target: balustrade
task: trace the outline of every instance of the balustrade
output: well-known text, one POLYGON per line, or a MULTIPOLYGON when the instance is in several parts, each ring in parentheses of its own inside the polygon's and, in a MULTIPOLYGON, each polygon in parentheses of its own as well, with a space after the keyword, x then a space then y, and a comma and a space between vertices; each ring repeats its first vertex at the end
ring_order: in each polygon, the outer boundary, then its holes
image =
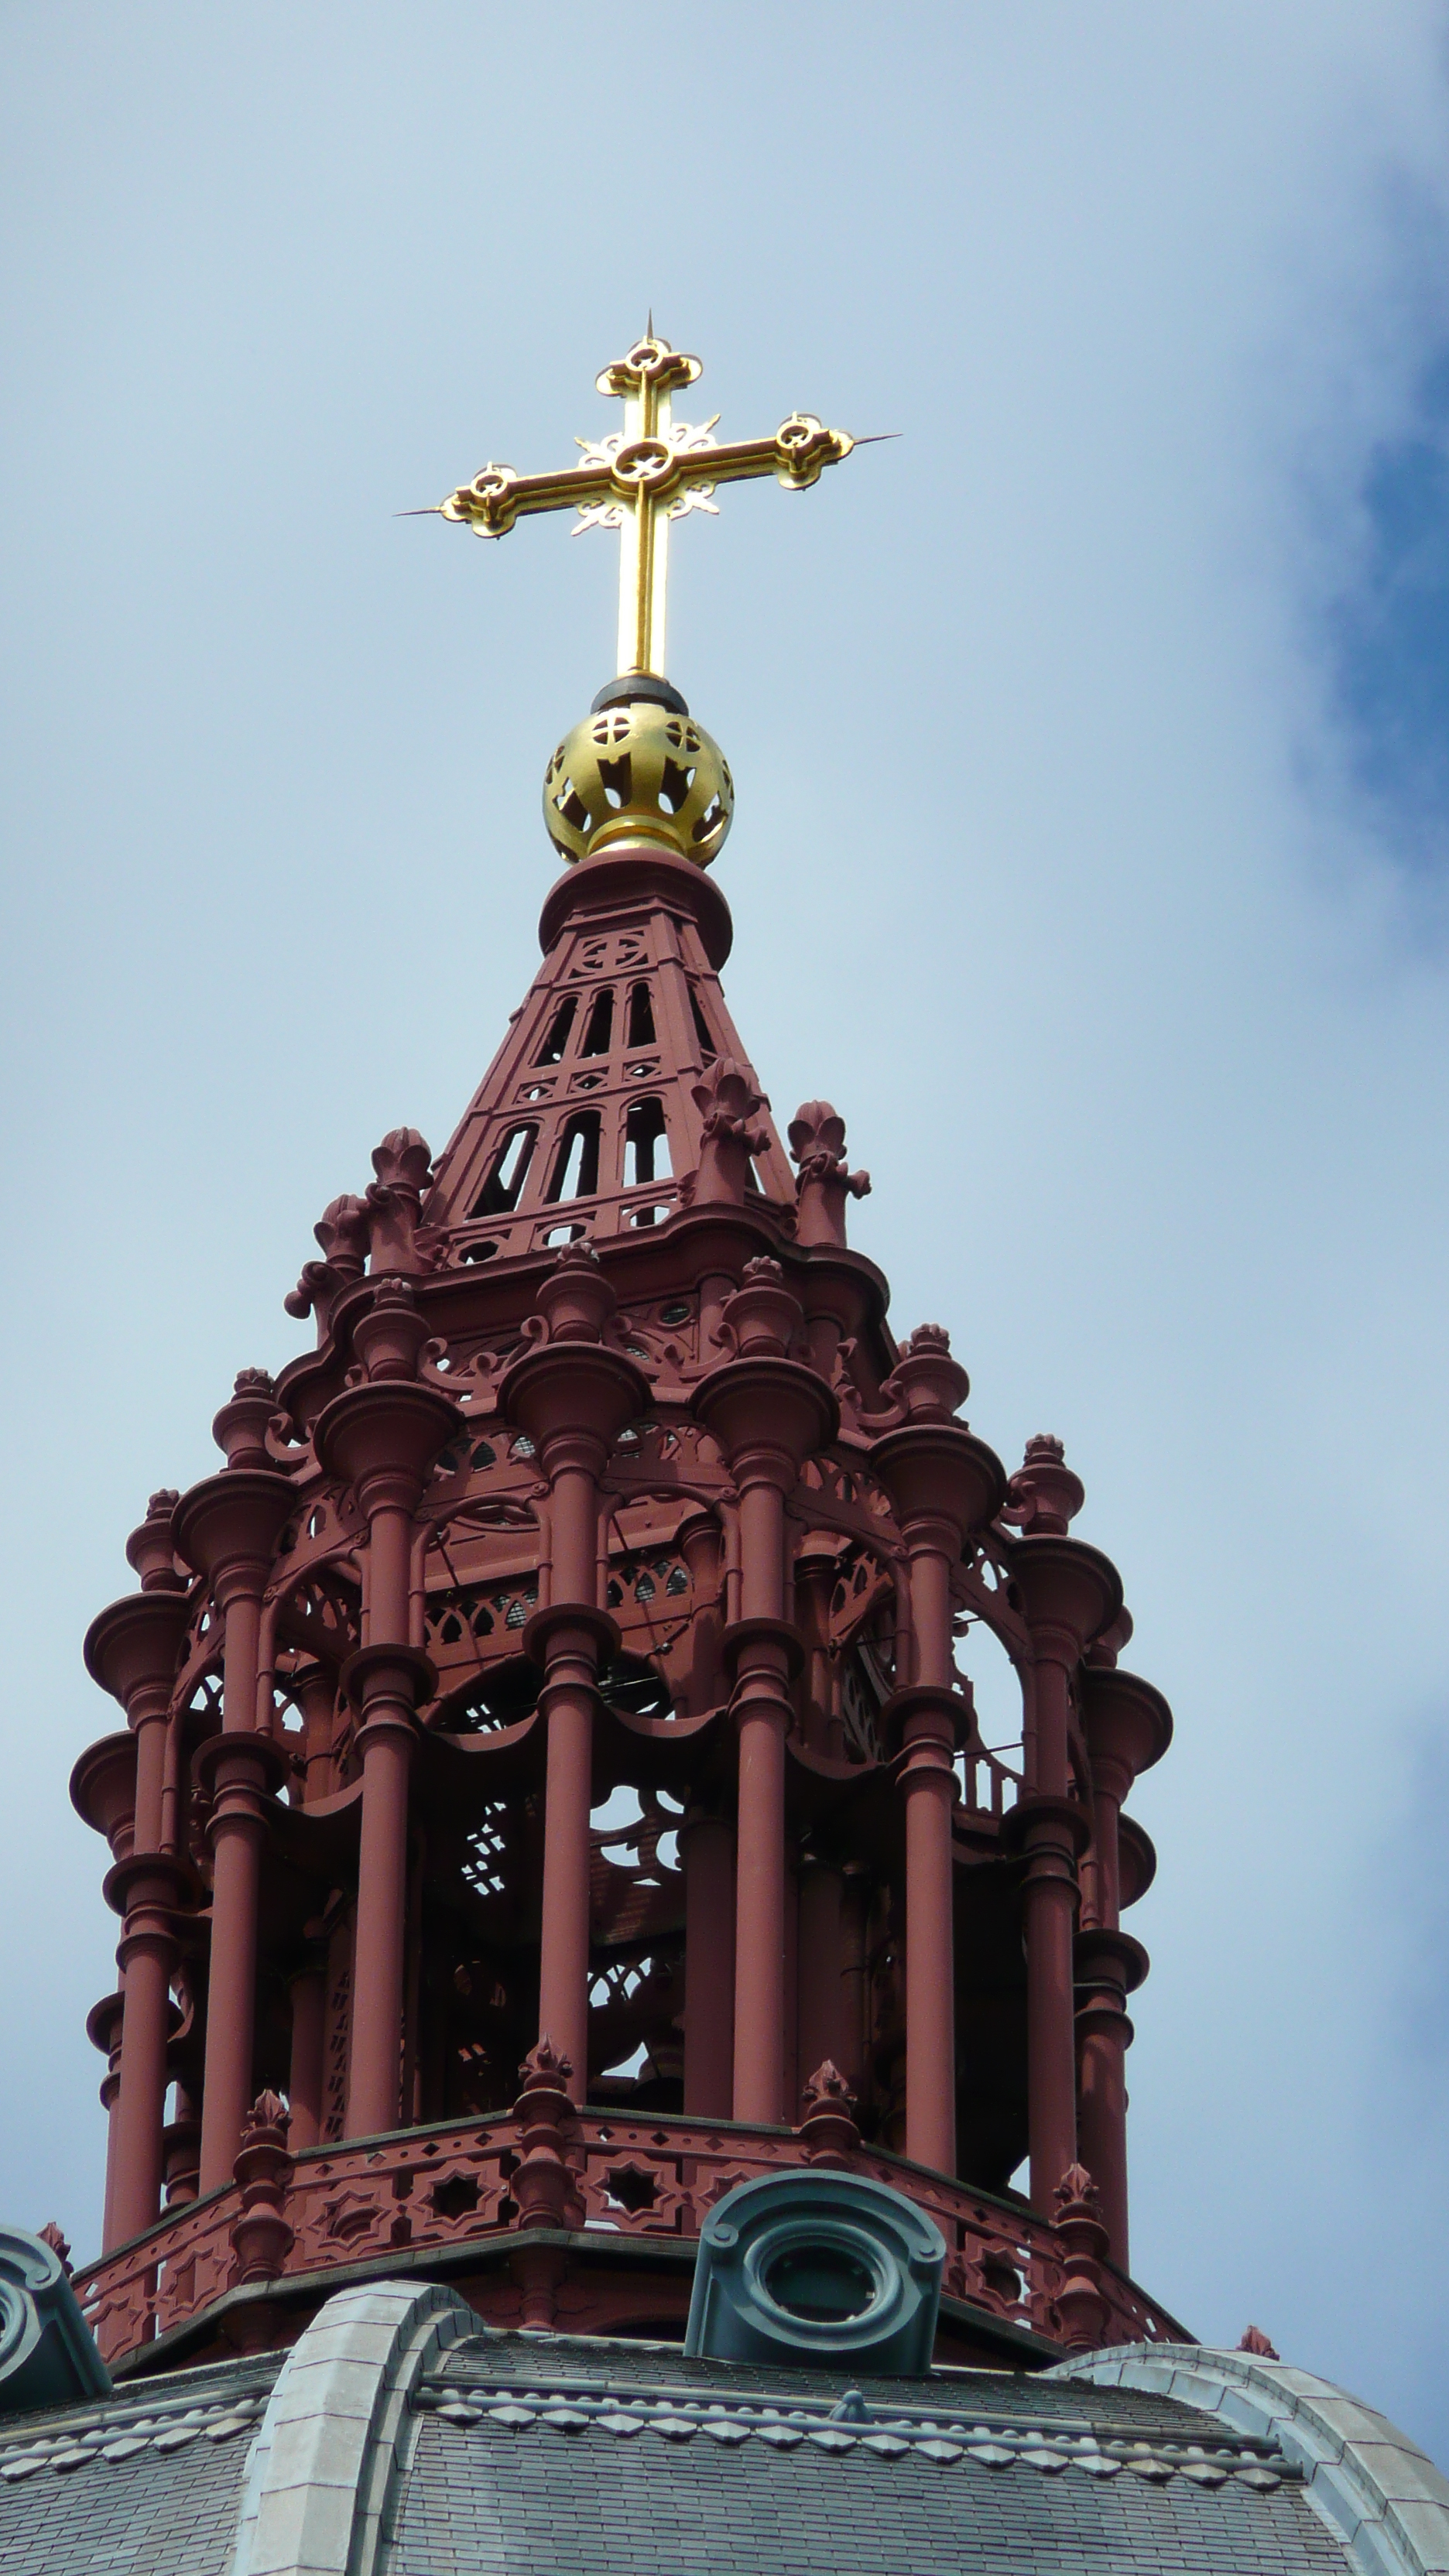
MULTIPOLYGON (((324 2277, 340 2262, 426 2261, 431 2252, 456 2249, 528 2232, 511 2185, 536 2122, 523 2108, 487 2122, 444 2123, 375 2140, 312 2148, 296 2155, 276 2208, 290 2238, 276 2278, 324 2277)), ((576 2213, 568 2223, 581 2253, 590 2233, 691 2244, 714 2203, 738 2182, 799 2165, 805 2131, 651 2115, 646 2120, 576 2109, 557 2134, 576 2213)), ((904 2192, 940 2226, 948 2248, 945 2295, 1054 2340, 1061 2330, 1053 2306, 1063 2278, 1062 2248, 1054 2228, 1031 2212, 866 2144, 832 2154, 832 2162, 904 2192)), ((153 2230, 78 2274, 76 2287, 103 2354, 112 2363, 205 2314, 238 2277, 231 2235, 243 2210, 243 2188, 237 2183, 169 2214, 153 2230)), ((1174 2320, 1111 2267, 1101 2268, 1102 2341, 1180 2339, 1174 2320)))

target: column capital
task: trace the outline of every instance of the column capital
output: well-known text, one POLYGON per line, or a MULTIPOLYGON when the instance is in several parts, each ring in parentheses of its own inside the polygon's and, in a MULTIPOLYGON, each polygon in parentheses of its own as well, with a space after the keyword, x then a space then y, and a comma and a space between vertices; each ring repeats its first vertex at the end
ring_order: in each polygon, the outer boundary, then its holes
POLYGON ((114 1859, 120 1861, 129 1845, 134 1826, 137 1778, 137 1739, 134 1731, 123 1731, 101 1738, 84 1752, 73 1767, 69 1784, 72 1805, 83 1820, 108 1841, 114 1859))
POLYGON ((949 1420, 910 1420, 876 1440, 870 1452, 870 1465, 889 1491, 908 1544, 932 1544, 931 1525, 939 1526, 938 1543, 958 1555, 968 1533, 986 1526, 996 1515, 1006 1495, 1006 1472, 994 1452, 962 1423, 949 1420))
POLYGON ((1116 1569, 1102 1551, 1071 1537, 1048 1533, 1010 1540, 1007 1555, 1037 1656, 1075 1668, 1087 1644, 1117 1617, 1122 1607, 1122 1585, 1116 1569))
POLYGON ((537 1345, 510 1366, 498 1391, 502 1418, 532 1438, 548 1477, 571 1465, 598 1478, 622 1429, 649 1406, 649 1385, 642 1373, 623 1353, 597 1342, 561 1339, 537 1345))
POLYGON ((839 1427, 839 1409, 833 1393, 809 1366, 780 1356, 734 1357, 710 1373, 694 1390, 691 1409, 712 1435, 737 1482, 769 1484, 783 1493, 790 1491, 806 1459, 834 1441, 839 1427))
POLYGON ((177 1655, 188 1622, 189 1605, 180 1590, 145 1589, 118 1599, 97 1614, 87 1630, 82 1651, 90 1678, 120 1702, 133 1726, 152 1713, 165 1714, 175 1674, 177 1655))
POLYGON ((1137 1776, 1160 1760, 1170 1746, 1173 1730, 1172 1712, 1164 1696, 1149 1683, 1119 1669, 1087 1665, 1081 1675, 1082 1722, 1093 1773, 1119 1802, 1124 1800, 1137 1776))
POLYGON ((296 1493, 283 1469, 236 1467, 225 1469, 189 1488, 177 1508, 175 1528, 178 1551, 206 1577, 222 1609, 234 1598, 260 1595, 282 1530, 296 1505, 296 1493))
POLYGON ((432 1462, 465 1419, 455 1401, 436 1388, 410 1380, 382 1378, 346 1389, 325 1406, 314 1429, 314 1446, 324 1472, 355 1488, 366 1515, 388 1506, 410 1512, 415 1509, 432 1462))
POLYGON ((85 2022, 86 2035, 93 2047, 108 2058, 119 2048, 124 2014, 124 1991, 118 1989, 99 1999, 90 2009, 85 2022))

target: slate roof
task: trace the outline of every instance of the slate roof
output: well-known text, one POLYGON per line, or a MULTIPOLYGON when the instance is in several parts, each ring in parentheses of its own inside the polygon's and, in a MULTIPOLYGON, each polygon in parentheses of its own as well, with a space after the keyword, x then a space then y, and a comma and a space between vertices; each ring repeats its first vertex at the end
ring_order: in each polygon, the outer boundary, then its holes
POLYGON ((844 2371, 690 2359, 674 2344, 491 2331, 448 2289, 404 2281, 336 2293, 287 2356, 275 2353, 160 2375, 101 2400, 0 2422, 0 2568, 5 2576, 970 2576, 1449 2576, 1449 2485, 1389 2426, 1316 2380, 1282 2366, 1182 2345, 1099 2354, 1045 2375, 939 2368, 923 2378, 849 2381, 844 2371))
POLYGON ((1174 2576, 1345 2576, 1344 2551, 1302 2497, 1299 2479, 1274 2443, 1251 2440, 1164 2396, 965 2371, 934 2372, 928 2380, 860 2381, 858 2409, 843 2375, 686 2360, 675 2347, 492 2334, 459 2342, 412 2395, 421 2424, 390 2547, 381 2560, 389 2576, 619 2576, 808 2576, 948 2576, 1118 2576, 1172 2570, 1174 2576))
POLYGON ((111 2399, 0 2421, 0 2564, 5 2576, 59 2576, 59 2571, 84 2571, 84 2576, 226 2576, 235 2542, 237 2504, 248 2448, 283 2357, 272 2354, 167 2375, 111 2399))

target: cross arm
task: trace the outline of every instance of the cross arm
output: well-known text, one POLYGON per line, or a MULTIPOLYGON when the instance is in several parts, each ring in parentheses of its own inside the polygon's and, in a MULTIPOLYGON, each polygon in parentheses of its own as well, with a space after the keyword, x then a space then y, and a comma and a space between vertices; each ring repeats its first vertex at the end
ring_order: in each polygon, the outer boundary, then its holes
POLYGON ((523 477, 507 466, 490 463, 468 484, 457 488, 439 507, 440 516, 469 526, 482 537, 501 538, 521 516, 571 507, 585 508, 608 499, 636 503, 643 497, 662 505, 683 488, 749 479, 773 472, 784 486, 803 490, 818 480, 825 467, 848 457, 854 443, 847 434, 825 428, 815 416, 794 414, 769 438, 681 448, 665 438, 642 438, 558 472, 523 477))
POLYGON ((719 446, 690 451, 679 459, 679 481, 718 483, 751 478, 772 472, 784 486, 803 489, 817 481, 826 466, 844 460, 852 451, 854 442, 847 433, 828 429, 813 415, 794 414, 769 438, 724 443, 719 446))
POLYGON ((609 467, 589 463, 535 476, 520 476, 510 467, 489 462, 468 484, 457 488, 438 508, 438 514, 455 523, 468 524, 480 537, 501 538, 520 516, 589 504, 608 497, 613 487, 609 467))

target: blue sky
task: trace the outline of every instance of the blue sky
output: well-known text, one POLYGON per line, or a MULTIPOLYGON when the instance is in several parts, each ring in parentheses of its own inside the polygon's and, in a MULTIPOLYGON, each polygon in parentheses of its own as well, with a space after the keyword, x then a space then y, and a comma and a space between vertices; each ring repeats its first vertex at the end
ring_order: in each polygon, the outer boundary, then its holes
POLYGON ((1444 2388, 1446 1649, 1444 1626, 1446 626, 1449 399, 1445 10, 1412 0, 920 7, 805 15, 684 5, 625 49, 580 6, 529 19, 433 0, 400 9, 12 1, 0 17, 3 645, 4 1071, 12 1163, 0 1314, 8 1472, 0 1539, 8 1792, 0 1825, 0 1935, 7 1947, 0 2207, 93 2244, 103 2141, 83 2014, 112 1978, 96 1848, 64 1801, 70 1761, 109 1721, 78 1663, 85 1622, 127 1579, 120 1546, 152 1487, 208 1472, 210 1417, 242 1364, 281 1365, 302 1338, 281 1311, 319 1213, 400 1120, 442 1145, 530 976, 549 858, 537 811, 543 762, 611 664, 610 546, 534 524, 495 548, 394 512, 434 499, 490 456, 541 466, 607 418, 591 382, 645 315, 707 362, 699 401, 742 434, 804 407, 856 431, 901 430, 800 500, 753 488, 677 532, 672 666, 733 765, 738 819, 718 872, 737 920, 729 999, 778 1111, 833 1096, 875 1184, 852 1235, 893 1277, 895 1321, 946 1320, 973 1376, 972 1421, 1010 1461, 1035 1430, 1061 1434, 1138 1621, 1132 1660, 1174 1703, 1177 1741, 1135 1802, 1160 1851, 1131 2075, 1135 2265, 1203 2335, 1234 2341, 1252 2316, 1288 2355, 1372 2397, 1449 2459, 1444 2388))

